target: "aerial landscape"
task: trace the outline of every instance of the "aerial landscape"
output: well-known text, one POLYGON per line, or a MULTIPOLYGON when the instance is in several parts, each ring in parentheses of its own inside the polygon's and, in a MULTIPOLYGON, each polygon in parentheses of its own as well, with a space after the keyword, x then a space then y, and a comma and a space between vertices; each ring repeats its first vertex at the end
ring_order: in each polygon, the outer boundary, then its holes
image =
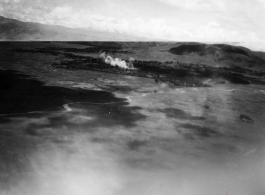
MULTIPOLYGON (((263 42, 253 44, 227 40, 207 41, 198 39, 184 40, 166 39, 162 36, 157 38, 147 36, 140 30, 132 34, 114 29, 105 31, 92 25, 86 28, 67 26, 68 17, 63 24, 25 20, 36 10, 36 16, 48 12, 49 16, 55 14, 46 11, 60 5, 64 7, 56 21, 63 21, 69 11, 65 6, 89 6, 81 0, 76 4, 66 1, 48 1, 47 5, 41 1, 31 2, 10 0, 0 2, 0 195, 174 195, 265 195, 265 119, 265 50, 261 49, 263 42), (20 11, 19 6, 30 6, 29 11, 20 11)), ((177 16, 181 17, 183 10, 191 10, 197 13, 209 7, 217 9, 215 4, 204 5, 197 11, 198 1, 186 1, 185 6, 173 4, 180 10, 177 16)), ((117 5, 112 3, 121 1, 105 0, 106 5, 111 9, 117 5)), ((259 4, 253 4, 253 11, 265 10, 265 1, 263 9, 259 4)), ((228 9, 227 14, 236 12, 227 8, 231 5, 224 0, 223 5, 228 9)), ((162 3, 167 2, 173 7, 172 1, 156 0, 163 10, 162 3)), ((91 1, 91 6, 101 9, 97 2, 91 1)), ((137 6, 124 0, 124 6, 137 6)), ((242 6, 248 7, 250 1, 243 1, 242 6)), ((153 8, 148 8, 146 15, 151 14, 153 8)), ((124 20, 131 20, 127 12, 124 20)), ((99 15, 95 21, 99 23, 99 15)), ((165 10, 172 9, 165 6, 165 10)))

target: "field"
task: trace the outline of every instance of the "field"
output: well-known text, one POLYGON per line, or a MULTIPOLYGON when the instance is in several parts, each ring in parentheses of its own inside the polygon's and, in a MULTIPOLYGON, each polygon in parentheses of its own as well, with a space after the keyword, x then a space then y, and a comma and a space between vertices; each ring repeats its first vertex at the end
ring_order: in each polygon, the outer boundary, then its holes
MULTIPOLYGON (((97 58, 97 50, 90 53, 84 50, 88 44, 99 44, 95 43, 57 42, 6 42, 0 44, 0 195, 48 195, 52 194, 69 195, 131 195, 135 194, 142 195, 187 195, 224 194, 240 195, 245 194, 258 195, 265 194, 264 182, 265 178, 265 152, 264 137, 265 98, 263 70, 260 64, 257 69, 250 67, 245 74, 231 71, 235 67, 228 67, 228 71, 240 78, 252 80, 250 84, 237 84, 226 73, 224 77, 216 71, 217 65, 209 66, 215 75, 201 76, 187 88, 182 83, 176 86, 164 81, 157 82, 151 77, 90 70, 74 65, 80 63, 75 59, 66 59, 60 52, 92 58, 97 58), (59 67, 53 64, 61 65, 66 61, 71 61, 71 67, 59 67), (196 86, 198 80, 205 85, 196 86)), ((140 61, 155 61, 159 62, 176 61, 187 63, 188 56, 179 56, 165 51, 172 47, 172 43, 152 43, 138 44, 123 43, 121 51, 109 53, 125 60, 129 56, 136 57, 140 61), (124 49, 126 44, 128 49, 124 49)), ((101 49, 109 50, 110 43, 105 43, 101 49)), ((193 55, 192 60, 204 58, 193 55)), ((205 61, 197 63, 208 63, 209 57, 205 61)))

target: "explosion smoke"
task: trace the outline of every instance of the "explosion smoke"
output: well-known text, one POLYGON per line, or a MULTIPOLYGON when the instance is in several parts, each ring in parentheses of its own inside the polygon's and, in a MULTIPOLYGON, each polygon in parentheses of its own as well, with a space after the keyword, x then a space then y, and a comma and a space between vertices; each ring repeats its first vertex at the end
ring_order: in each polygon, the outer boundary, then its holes
POLYGON ((119 58, 117 58, 113 59, 112 57, 108 55, 107 57, 105 52, 101 52, 103 53, 100 53, 98 57, 98 61, 99 63, 103 63, 108 64, 112 66, 117 66, 121 68, 128 69, 134 69, 133 63, 135 60, 135 59, 131 57, 130 56, 129 61, 127 64, 126 61, 119 58))

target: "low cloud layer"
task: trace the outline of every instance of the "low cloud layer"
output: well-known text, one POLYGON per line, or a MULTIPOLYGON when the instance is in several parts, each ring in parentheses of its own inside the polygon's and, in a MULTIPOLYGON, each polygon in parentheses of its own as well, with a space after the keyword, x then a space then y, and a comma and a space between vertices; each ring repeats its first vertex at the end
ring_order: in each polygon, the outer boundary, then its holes
POLYGON ((219 1, 207 0, 209 1, 197 0, 193 1, 189 0, 173 1, 175 0, 160 0, 152 1, 152 6, 150 6, 150 0, 141 1, 137 0, 133 3, 128 1, 110 0, 105 0, 101 2, 92 1, 88 2, 81 0, 74 2, 57 0, 53 1, 47 1, 4 0, 0 0, 0 15, 28 22, 35 22, 52 25, 60 25, 75 28, 92 28, 96 30, 114 32, 118 32, 131 35, 141 36, 156 40, 161 39, 179 41, 195 41, 228 42, 256 42, 265 41, 265 28, 263 24, 265 17, 265 0, 257 0, 249 1, 245 0, 232 2, 227 0, 219 1))

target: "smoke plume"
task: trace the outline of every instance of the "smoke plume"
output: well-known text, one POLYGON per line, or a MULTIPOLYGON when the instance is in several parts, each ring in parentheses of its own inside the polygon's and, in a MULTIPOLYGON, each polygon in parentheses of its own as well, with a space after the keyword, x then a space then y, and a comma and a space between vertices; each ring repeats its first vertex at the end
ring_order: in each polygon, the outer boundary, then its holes
POLYGON ((113 59, 112 57, 108 55, 107 57, 105 52, 101 52, 103 53, 100 53, 98 57, 98 61, 99 63, 103 63, 108 64, 115 67, 116 66, 120 67, 118 68, 130 69, 134 69, 133 63, 135 60, 135 59, 131 57, 129 58, 129 62, 127 63, 126 61, 119 58, 117 58, 113 59))

